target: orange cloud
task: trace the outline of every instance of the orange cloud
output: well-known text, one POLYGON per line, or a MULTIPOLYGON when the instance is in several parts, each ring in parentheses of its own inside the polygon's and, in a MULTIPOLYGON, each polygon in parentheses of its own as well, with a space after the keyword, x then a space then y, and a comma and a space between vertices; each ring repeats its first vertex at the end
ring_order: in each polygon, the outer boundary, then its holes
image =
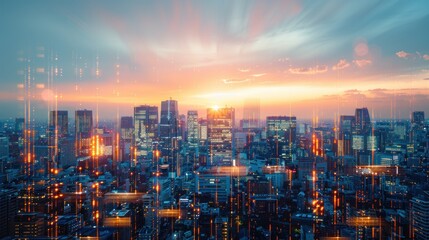
POLYGON ((400 58, 404 58, 406 59, 410 57, 411 55, 411 54, 404 51, 398 51, 400 52, 396 52, 396 56, 400 58))
POLYGON ((336 71, 334 70, 339 70, 344 69, 350 66, 350 64, 346 61, 348 60, 342 59, 337 63, 337 64, 332 67, 333 70, 336 71))
POLYGON ((250 80, 248 79, 223 79, 223 82, 226 84, 231 84, 242 83, 247 82, 250 80))
POLYGON ((328 67, 324 65, 318 65, 314 67, 295 68, 289 68, 289 72, 293 74, 313 74, 324 73, 328 71, 328 67))
POLYGON ((364 67, 368 65, 372 64, 372 61, 367 59, 359 59, 357 60, 353 60, 353 63, 360 68, 364 67))
POLYGON ((429 62, 429 55, 428 54, 424 54, 426 55, 423 55, 423 58, 424 60, 428 60, 429 62))

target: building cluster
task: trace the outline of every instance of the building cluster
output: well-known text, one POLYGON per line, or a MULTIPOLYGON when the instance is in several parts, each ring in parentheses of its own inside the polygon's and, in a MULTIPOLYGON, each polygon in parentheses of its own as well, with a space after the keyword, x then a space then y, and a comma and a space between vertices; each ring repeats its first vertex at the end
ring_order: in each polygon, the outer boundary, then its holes
POLYGON ((92 110, 77 110, 72 117, 68 111, 52 110, 47 123, 21 118, 4 121, 0 126, 0 238, 98 239, 330 239, 429 239, 429 161, 429 129, 423 112, 413 112, 409 120, 373 120, 367 108, 358 108, 353 115, 343 115, 333 120, 301 120, 294 116, 271 116, 261 119, 259 103, 254 100, 245 102, 242 120, 235 119, 235 109, 230 107, 210 108, 204 113, 192 110, 180 115, 178 101, 170 99, 162 102, 160 106, 142 105, 134 107, 133 116, 123 116, 112 122, 95 120, 92 110))

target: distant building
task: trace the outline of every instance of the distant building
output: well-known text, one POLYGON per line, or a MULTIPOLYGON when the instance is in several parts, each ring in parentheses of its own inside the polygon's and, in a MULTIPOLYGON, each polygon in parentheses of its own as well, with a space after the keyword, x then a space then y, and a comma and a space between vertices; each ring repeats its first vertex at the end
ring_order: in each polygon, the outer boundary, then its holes
POLYGON ((17 215, 16 214, 14 226, 14 233, 15 237, 40 237, 45 235, 45 221, 42 215, 38 213, 21 213, 17 215))
POLYGON ((189 144, 189 146, 194 148, 198 147, 199 143, 199 132, 198 115, 198 111, 193 110, 189 110, 187 114, 187 140, 189 144))
POLYGON ((354 128, 355 122, 355 116, 351 116, 343 115, 340 118, 339 127, 338 140, 337 154, 338 156, 351 155, 353 154, 352 147, 352 132, 354 128))
POLYGON ((416 240, 420 240, 429 239, 429 194, 428 192, 424 192, 423 194, 415 197, 411 200, 412 206, 412 215, 411 213, 412 219, 411 219, 413 226, 413 230, 414 236, 416 240))
POLYGON ((85 155, 89 155, 90 145, 90 138, 92 137, 93 121, 92 111, 90 110, 77 110, 75 113, 75 127, 76 149, 76 155, 78 156, 85 155))
POLYGON ((358 134, 368 134, 371 128, 371 124, 369 112, 367 108, 357 108, 355 111, 355 132, 358 134))
POLYGON ((0 238, 7 236, 13 236, 14 234, 14 219, 18 211, 17 200, 17 191, 13 190, 2 189, 1 191, 0 189, 0 238))
POLYGON ((294 143, 296 139, 296 117, 292 116, 293 117, 287 116, 268 116, 266 120, 267 138, 268 139, 277 139, 278 141, 290 144, 294 143))
POLYGON ((211 108, 207 109, 207 129, 208 145, 211 157, 210 161, 213 162, 213 157, 218 158, 231 160, 233 156, 233 133, 235 118, 235 112, 234 108, 226 108, 211 108))
POLYGON ((425 122, 425 115, 423 111, 416 111, 412 113, 411 119, 411 123, 414 124, 419 125, 423 125, 425 122))
POLYGON ((124 116, 122 117, 121 118, 120 131, 120 135, 121 139, 127 141, 131 142, 133 138, 133 131, 134 127, 133 122, 133 117, 131 116, 124 116))
POLYGON ((179 122, 178 101, 169 99, 161 102, 161 113, 160 118, 159 133, 161 148, 162 155, 166 161, 169 165, 169 170, 170 174, 174 177, 175 174, 180 174, 177 172, 178 150, 179 138, 181 138, 181 134, 179 131, 179 122))
POLYGON ((152 152, 152 146, 153 142, 157 140, 158 136, 158 107, 146 105, 142 105, 134 108, 134 143, 136 150, 137 156, 141 156, 146 157, 152 152))
POLYGON ((57 130, 58 136, 67 136, 69 132, 68 129, 68 111, 56 110, 58 111, 50 111, 49 122, 49 128, 54 131, 57 130))

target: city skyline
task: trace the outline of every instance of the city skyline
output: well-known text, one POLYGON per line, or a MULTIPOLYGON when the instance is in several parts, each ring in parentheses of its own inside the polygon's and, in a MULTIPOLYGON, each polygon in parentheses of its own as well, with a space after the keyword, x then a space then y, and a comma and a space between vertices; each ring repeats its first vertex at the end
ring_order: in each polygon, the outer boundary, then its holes
POLYGON ((411 112, 420 110, 428 113, 429 67, 429 47, 425 44, 429 39, 425 29, 429 22, 429 4, 424 1, 382 3, 370 1, 351 3, 332 1, 324 3, 312 3, 300 1, 242 2, 199 2, 188 1, 181 4, 173 2, 133 2, 125 5, 103 0, 102 4, 79 1, 75 4, 42 1, 35 3, 18 1, 1 3, 2 34, 7 37, 1 40, 0 74, 1 92, 0 106, 3 110, 0 119, 23 115, 22 89, 26 70, 30 67, 33 74, 33 103, 38 117, 48 118, 48 104, 72 111, 80 109, 98 109, 101 118, 115 119, 117 115, 131 115, 134 107, 144 104, 159 105, 162 100, 172 98, 180 102, 179 112, 185 113, 189 110, 197 110, 202 114, 213 105, 234 107, 238 116, 242 115, 244 99, 258 97, 261 104, 261 118, 271 115, 294 115, 301 119, 310 119, 315 115, 321 118, 351 114, 350 109, 367 106, 373 119, 386 118, 409 119, 411 112))

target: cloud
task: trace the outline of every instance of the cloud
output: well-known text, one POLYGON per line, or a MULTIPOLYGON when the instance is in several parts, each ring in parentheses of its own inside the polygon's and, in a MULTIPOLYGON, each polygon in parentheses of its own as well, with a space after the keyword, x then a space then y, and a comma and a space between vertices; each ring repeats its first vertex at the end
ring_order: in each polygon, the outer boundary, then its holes
POLYGON ((289 72, 293 74, 314 74, 323 73, 327 72, 328 68, 327 66, 323 65, 318 65, 314 67, 295 68, 289 68, 289 72))
POLYGON ((266 75, 266 73, 262 73, 258 74, 254 74, 250 76, 257 78, 258 77, 260 77, 266 75))
POLYGON ((249 72, 251 70, 249 69, 238 69, 238 71, 245 73, 245 72, 249 72))
POLYGON ((364 67, 368 65, 372 64, 372 61, 367 59, 356 59, 358 60, 353 60, 353 63, 360 68, 364 67))
POLYGON ((396 56, 400 58, 404 58, 406 59, 410 57, 411 55, 411 54, 404 51, 398 51, 400 52, 396 52, 396 56))
POLYGON ((223 79, 222 81, 226 84, 235 84, 247 82, 250 80, 248 79, 223 79))
POLYGON ((429 55, 428 54, 424 54, 423 57, 423 59, 429 61, 429 55))
POLYGON ((331 68, 334 70, 339 70, 344 69, 350 66, 350 64, 346 61, 348 60, 342 59, 341 59, 338 63, 331 68))
POLYGON ((428 78, 424 78, 423 80, 429 80, 429 76, 428 78))

